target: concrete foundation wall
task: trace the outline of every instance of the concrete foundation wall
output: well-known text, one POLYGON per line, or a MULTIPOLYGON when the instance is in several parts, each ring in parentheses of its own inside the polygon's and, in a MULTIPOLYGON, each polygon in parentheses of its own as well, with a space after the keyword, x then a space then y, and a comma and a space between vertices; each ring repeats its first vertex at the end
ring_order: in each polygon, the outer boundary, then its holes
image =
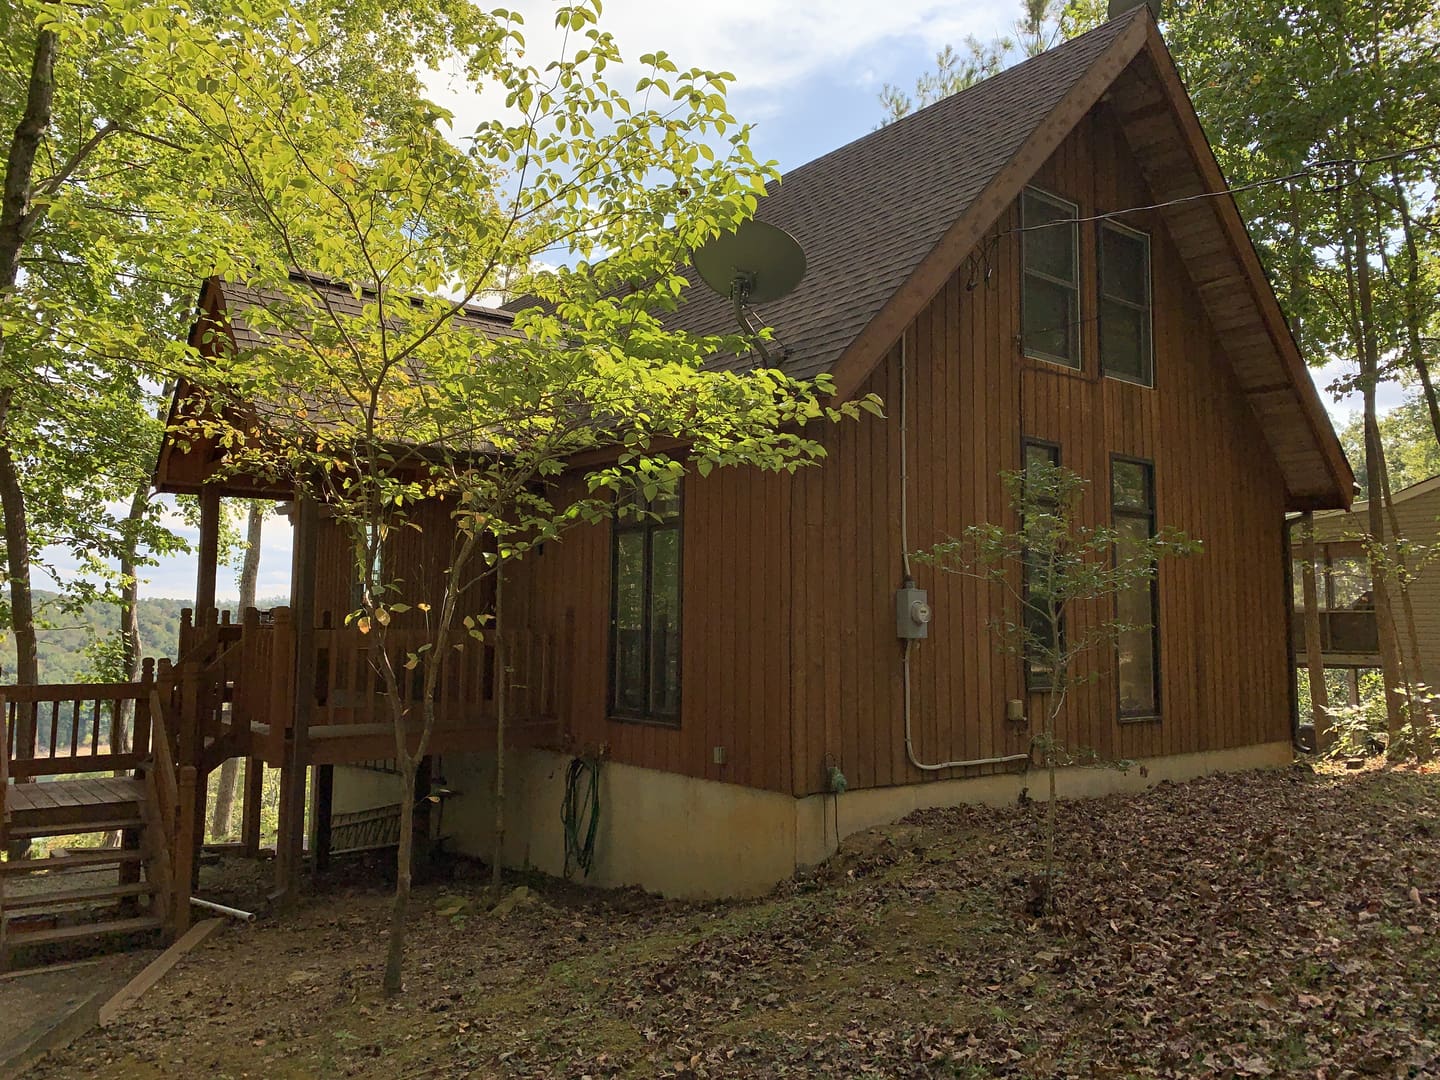
MULTIPOLYGON (((699 898, 761 894, 799 869, 821 862, 836 850, 836 809, 840 837, 895 821, 916 809, 972 803, 999 805, 1015 802, 1024 787, 1036 798, 1044 797, 1045 775, 1039 771, 853 791, 840 795, 837 805, 828 794, 800 798, 607 761, 601 769, 601 812, 592 871, 585 883, 602 887, 635 885, 669 897, 699 898)), ((564 870, 564 834, 561 820, 568 756, 546 751, 518 751, 506 756, 504 862, 508 867, 536 869, 558 877, 564 870)), ((1142 760, 1123 773, 1111 768, 1070 767, 1057 774, 1058 791, 1066 799, 1139 791, 1163 781, 1180 781, 1211 773, 1286 766, 1293 756, 1288 741, 1247 747, 1142 760)), ((489 860, 494 849, 493 756, 448 757, 442 765, 446 783, 457 794, 446 802, 442 826, 451 850, 489 860)), ((336 808, 341 809, 338 768, 336 808)))
POLYGON ((334 813, 351 813, 386 806, 392 806, 400 801, 403 785, 397 774, 352 766, 336 765, 334 769, 334 779, 332 809, 334 813))

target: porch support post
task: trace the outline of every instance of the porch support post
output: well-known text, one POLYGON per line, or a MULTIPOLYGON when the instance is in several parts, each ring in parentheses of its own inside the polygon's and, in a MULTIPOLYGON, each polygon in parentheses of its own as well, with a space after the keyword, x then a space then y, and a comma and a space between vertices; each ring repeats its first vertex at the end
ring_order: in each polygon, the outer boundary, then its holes
POLYGON ((326 871, 329 866, 332 844, 334 769, 333 764, 315 765, 314 772, 312 815, 312 848, 314 869, 318 874, 326 871))
POLYGON ((221 500, 218 489, 210 485, 202 486, 200 497, 200 527, 196 595, 196 625, 202 625, 206 613, 215 609, 216 599, 221 500))
POLYGON ((294 713, 281 790, 282 815, 277 843, 277 887, 282 903, 288 903, 296 894, 303 854, 307 772, 309 763, 308 731, 314 702, 316 676, 315 657, 315 595, 319 509, 313 498, 303 493, 296 500, 297 505, 292 576, 292 598, 295 650, 294 660, 295 682, 294 713))
POLYGON ((258 858, 261 827, 261 806, 263 798, 264 760, 256 755, 246 759, 242 827, 242 838, 244 854, 248 858, 258 858))
POLYGON ((1314 540, 1313 514, 1307 511, 1301 516, 1300 525, 1303 544, 1302 579, 1307 666, 1315 744, 1314 751, 1323 753, 1329 747, 1330 739, 1327 688, 1325 678, 1316 575, 1316 548, 1314 540))

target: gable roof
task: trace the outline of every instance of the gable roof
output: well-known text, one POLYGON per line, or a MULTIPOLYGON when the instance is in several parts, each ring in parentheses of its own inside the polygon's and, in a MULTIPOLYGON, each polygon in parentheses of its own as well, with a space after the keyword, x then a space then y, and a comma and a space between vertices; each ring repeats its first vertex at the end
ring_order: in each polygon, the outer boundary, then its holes
MULTIPOLYGON (((1149 9, 1143 4, 1091 31, 794 170, 762 200, 756 217, 792 232, 806 251, 810 271, 794 292, 758 312, 785 348, 781 368, 800 378, 830 372, 842 397, 852 395, 1057 147, 1103 96, 1107 98, 1158 202, 1225 191, 1227 186, 1149 9)), ((1222 194, 1164 208, 1161 212, 1246 397, 1250 402, 1284 476, 1292 510, 1349 506, 1354 478, 1231 195, 1222 194)), ((699 286, 689 291, 673 325, 698 332, 730 332, 734 322, 728 303, 699 286)))

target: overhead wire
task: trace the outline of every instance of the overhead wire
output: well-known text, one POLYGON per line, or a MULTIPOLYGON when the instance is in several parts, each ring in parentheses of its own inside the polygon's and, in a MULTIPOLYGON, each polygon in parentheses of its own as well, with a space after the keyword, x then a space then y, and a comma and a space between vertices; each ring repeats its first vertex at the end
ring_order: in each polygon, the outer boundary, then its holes
MULTIPOLYGON (((1113 219, 1124 215, 1162 209, 1193 202, 1241 193, 1267 186, 1309 177, 1319 172, 1341 168, 1380 164, 1433 151, 1440 151, 1440 140, 1366 157, 1331 158, 1315 161, 1287 174, 1261 178, 1244 183, 1139 206, 1128 207, 1091 215, 1055 219, 1033 226, 1017 226, 995 233, 995 237, 1016 233, 1035 231, 1059 225, 1082 224, 1113 219)), ((1356 182, 1352 179, 1335 183, 1356 182)))

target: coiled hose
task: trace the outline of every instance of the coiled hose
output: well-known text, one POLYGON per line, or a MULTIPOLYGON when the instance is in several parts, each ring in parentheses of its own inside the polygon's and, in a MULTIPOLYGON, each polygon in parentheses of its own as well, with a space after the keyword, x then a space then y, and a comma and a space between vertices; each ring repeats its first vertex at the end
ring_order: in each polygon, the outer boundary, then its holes
POLYGON ((564 877, 569 878, 572 865, 577 866, 587 878, 592 866, 600 809, 599 777, 600 761, 595 757, 575 757, 568 765, 562 815, 565 840, 565 860, 564 877))

